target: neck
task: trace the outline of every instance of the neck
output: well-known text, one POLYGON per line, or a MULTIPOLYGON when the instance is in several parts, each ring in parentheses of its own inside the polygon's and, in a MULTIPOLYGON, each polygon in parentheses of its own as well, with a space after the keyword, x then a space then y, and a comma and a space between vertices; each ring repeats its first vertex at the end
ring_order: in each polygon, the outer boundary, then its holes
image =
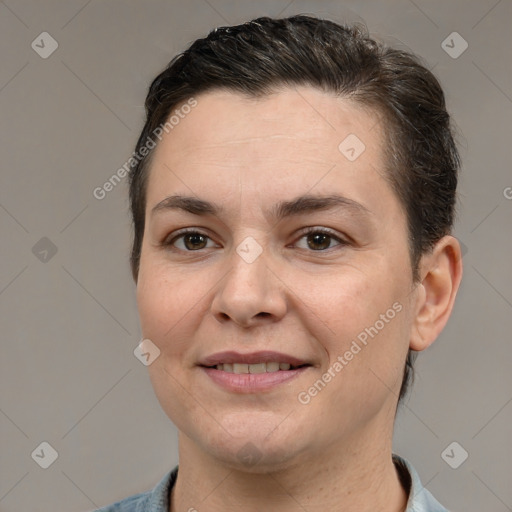
POLYGON ((314 457, 298 456, 294 462, 274 471, 266 469, 261 472, 239 470, 219 461, 203 451, 189 438, 180 433, 180 463, 177 481, 172 493, 170 512, 187 512, 200 511, 217 512, 242 509, 246 512, 255 512, 268 509, 283 512, 326 512, 330 511, 343 512, 405 512, 407 495, 400 482, 400 478, 392 461, 391 435, 387 444, 382 445, 382 431, 373 437, 365 437, 365 443, 352 440, 342 446, 328 446, 323 453, 316 452, 314 457), (367 439, 377 439, 378 443, 368 443, 367 439))

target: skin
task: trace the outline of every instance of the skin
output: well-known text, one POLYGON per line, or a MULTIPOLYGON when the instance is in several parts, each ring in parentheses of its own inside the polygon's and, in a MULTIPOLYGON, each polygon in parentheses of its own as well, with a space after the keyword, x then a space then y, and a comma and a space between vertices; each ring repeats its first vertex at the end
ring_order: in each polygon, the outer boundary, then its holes
POLYGON ((460 249, 456 238, 447 235, 421 260, 419 284, 412 281, 405 212, 385 177, 383 125, 375 114, 347 100, 307 87, 283 90, 255 100, 232 92, 217 90, 196 96, 198 104, 156 147, 148 181, 146 219, 137 287, 137 298, 143 337, 151 340, 162 353, 149 367, 151 381, 162 408, 179 429, 180 470, 172 496, 170 511, 280 510, 291 511, 397 512, 405 510, 407 498, 391 459, 393 423, 407 349, 424 350, 436 339, 449 318, 462 273, 460 249), (265 392, 237 394, 218 387, 197 365, 201 358, 226 349, 248 352, 273 349, 311 362, 312 366, 294 379, 265 392), (371 326, 397 302, 403 307, 306 405, 296 398, 324 375, 364 329, 371 326), (338 194, 358 203, 368 212, 342 206, 274 220, 269 213, 271 206, 306 194, 318 196, 338 194), (219 216, 194 214, 173 208, 151 213, 154 206, 175 193, 216 203, 225 210, 219 216), (337 147, 350 134, 356 134, 367 149, 351 163, 337 147), (263 252, 249 264, 235 250, 248 237, 255 239, 263 252), (302 232, 308 227, 329 229, 344 244, 327 237, 327 248, 302 232), (192 243, 174 235, 181 228, 194 228, 208 237, 192 243), (249 465, 239 455, 248 442, 259 460, 249 465))

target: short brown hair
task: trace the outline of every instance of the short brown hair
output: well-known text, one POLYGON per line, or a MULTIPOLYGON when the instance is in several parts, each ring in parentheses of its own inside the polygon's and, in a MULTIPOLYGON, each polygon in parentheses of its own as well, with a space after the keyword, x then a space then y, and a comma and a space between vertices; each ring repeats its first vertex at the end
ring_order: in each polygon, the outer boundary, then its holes
MULTIPOLYGON (((451 232, 454 216, 459 158, 442 89, 437 79, 412 53, 392 48, 371 38, 362 24, 344 25, 306 15, 297 15, 281 19, 262 17, 240 25, 223 27, 212 30, 207 37, 196 40, 188 49, 176 56, 152 82, 145 103, 147 118, 136 147, 136 154, 158 127, 166 123, 174 107, 203 92, 215 89, 225 89, 255 97, 264 96, 282 87, 309 86, 344 97, 378 112, 386 122, 387 171, 386 176, 405 210, 407 217, 411 264, 414 282, 419 280, 419 262, 422 254, 431 250, 438 240, 451 232)), ((133 164, 130 173, 130 201, 134 230, 131 264, 133 278, 137 280, 145 221, 146 191, 152 150, 145 157, 133 164)), ((404 374, 398 402, 404 398, 413 376, 413 363, 417 353, 410 349, 404 367, 404 374)))

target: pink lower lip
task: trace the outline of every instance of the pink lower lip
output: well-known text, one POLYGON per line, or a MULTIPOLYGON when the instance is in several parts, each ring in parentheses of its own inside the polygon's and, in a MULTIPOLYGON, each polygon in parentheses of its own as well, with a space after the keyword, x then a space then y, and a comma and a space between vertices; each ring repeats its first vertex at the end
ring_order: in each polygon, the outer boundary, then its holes
POLYGON ((281 370, 276 372, 272 372, 255 374, 238 374, 230 373, 212 368, 200 367, 216 384, 229 391, 243 393, 250 393, 263 391, 271 389, 298 376, 310 367, 306 366, 290 370, 281 370))

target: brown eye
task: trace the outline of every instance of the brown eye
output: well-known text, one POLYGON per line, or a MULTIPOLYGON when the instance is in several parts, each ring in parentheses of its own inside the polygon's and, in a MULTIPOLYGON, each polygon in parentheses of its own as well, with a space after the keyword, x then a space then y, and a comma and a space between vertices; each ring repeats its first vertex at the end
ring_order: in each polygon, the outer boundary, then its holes
POLYGON ((192 233, 183 236, 184 244, 187 249, 192 250, 196 250, 204 248, 206 244, 207 237, 199 233, 192 233))
POLYGON ((322 250, 327 249, 331 245, 332 237, 326 233, 318 232, 317 233, 309 234, 307 235, 307 239, 308 247, 313 250, 322 250))
POLYGON ((176 249, 185 252, 197 251, 208 248, 214 247, 215 245, 209 236, 200 232, 191 230, 177 232, 174 236, 162 244, 169 247, 172 249, 176 249))
POLYGON ((319 252, 339 246, 345 246, 349 244, 340 237, 324 228, 325 229, 315 228, 311 228, 305 231, 296 244, 299 248, 319 252), (301 240, 305 240, 305 244, 301 240))

